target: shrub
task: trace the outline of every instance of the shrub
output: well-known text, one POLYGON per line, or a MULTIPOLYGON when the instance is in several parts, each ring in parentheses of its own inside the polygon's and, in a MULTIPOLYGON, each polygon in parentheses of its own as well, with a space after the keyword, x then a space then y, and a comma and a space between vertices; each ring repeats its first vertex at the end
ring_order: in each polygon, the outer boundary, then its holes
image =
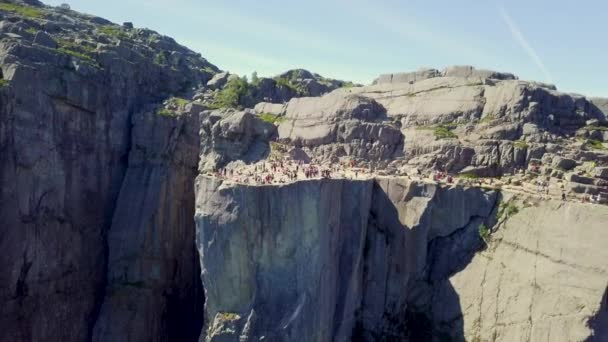
POLYGON ((256 71, 254 71, 251 76, 251 85, 254 86, 258 86, 260 82, 260 80, 256 71))
POLYGON ((156 113, 158 114, 156 115, 167 116, 176 116, 177 114, 177 112, 173 111, 163 107, 164 108, 159 108, 156 113))
POLYGON ((6 87, 10 84, 9 80, 4 79, 0 79, 0 88, 2 88, 6 87))
POLYGON ((44 15, 44 11, 38 8, 34 7, 21 5, 10 3, 0 3, 0 10, 11 12, 23 16, 33 18, 42 18, 44 15))
POLYGON ((30 27, 26 29, 26 32, 30 33, 35 35, 39 30, 33 27, 30 27))
POLYGON ((585 142, 585 145, 593 149, 601 150, 605 149, 605 148, 602 142, 598 140, 591 139, 587 139, 585 142))
POLYGON ((285 118, 281 116, 276 115, 269 113, 263 113, 258 116, 264 121, 267 122, 274 124, 279 124, 285 121, 285 118))
POLYGON ((239 107, 240 103, 244 101, 245 97, 249 95, 250 90, 250 86, 247 82, 246 78, 236 78, 229 81, 226 85, 220 92, 216 94, 214 101, 209 107, 214 109, 221 108, 235 108, 239 107))
POLYGON ((480 178, 477 174, 471 173, 462 173, 464 174, 460 174, 459 176, 466 179, 476 179, 480 178))
POLYGON ((491 235, 491 233, 487 226, 485 224, 481 224, 478 229, 480 238, 482 238, 485 242, 489 242, 491 235))
POLYGON ((514 147, 520 149, 525 149, 529 147, 529 146, 526 141, 522 140, 517 140, 519 141, 515 141, 513 144, 514 147))
POLYGON ((284 77, 278 77, 274 79, 276 80, 277 86, 291 89, 300 95, 304 95, 305 91, 302 87, 297 85, 298 84, 293 83, 293 81, 284 77))
POLYGON ((434 134, 437 140, 438 139, 442 139, 457 138, 458 136, 450 130, 450 126, 440 125, 434 129, 434 134))
POLYGON ((503 219, 501 218, 507 219, 516 214, 519 212, 519 208, 512 202, 501 202, 499 206, 499 209, 497 214, 498 218, 499 219, 503 219))
POLYGON ((167 65, 167 58, 165 53, 166 53, 165 51, 161 51, 157 53, 154 59, 154 63, 160 65, 167 65))
POLYGON ((240 317, 237 313, 229 312, 221 312, 219 313, 223 320, 233 321, 236 320, 240 319, 240 317))

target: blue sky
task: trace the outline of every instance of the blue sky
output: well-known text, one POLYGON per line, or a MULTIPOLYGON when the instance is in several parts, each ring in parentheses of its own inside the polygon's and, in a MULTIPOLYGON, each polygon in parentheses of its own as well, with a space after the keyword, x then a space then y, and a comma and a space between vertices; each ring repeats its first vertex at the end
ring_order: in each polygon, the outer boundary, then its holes
POLYGON ((297 1, 275 0, 71 0, 46 0, 46 4, 57 5, 66 1, 73 9, 104 17, 118 23, 129 20, 137 27, 146 27, 173 37, 180 43, 200 53, 212 63, 223 69, 242 75, 257 71, 260 76, 271 76, 291 68, 304 68, 329 77, 368 83, 381 73, 417 70, 421 67, 443 68, 450 65, 470 64, 477 67, 512 72, 522 79, 555 83, 560 90, 594 96, 608 96, 608 45, 605 40, 608 29, 608 2, 601 0, 558 1, 538 0, 485 1, 473 0, 448 1, 360 0, 309 0, 297 1))

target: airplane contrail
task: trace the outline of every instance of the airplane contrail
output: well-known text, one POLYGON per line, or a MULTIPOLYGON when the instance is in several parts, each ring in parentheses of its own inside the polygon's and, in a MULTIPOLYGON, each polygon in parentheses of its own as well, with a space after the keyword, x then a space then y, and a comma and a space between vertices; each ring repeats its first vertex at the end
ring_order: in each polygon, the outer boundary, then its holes
POLYGON ((553 79, 549 71, 538 54, 530 44, 525 37, 509 14, 503 6, 499 6, 500 13, 503 20, 508 27, 513 37, 524 50, 541 71, 542 71, 547 82, 553 83, 553 79))

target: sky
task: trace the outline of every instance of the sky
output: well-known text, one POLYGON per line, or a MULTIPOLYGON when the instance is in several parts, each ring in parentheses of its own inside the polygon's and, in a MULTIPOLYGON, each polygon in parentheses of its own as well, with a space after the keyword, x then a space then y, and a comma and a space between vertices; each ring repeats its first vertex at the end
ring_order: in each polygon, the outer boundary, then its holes
POLYGON ((69 4, 72 9, 106 18, 117 23, 130 21, 137 27, 145 27, 172 37, 178 42, 197 52, 221 69, 242 75, 249 75, 255 70, 259 76, 273 76, 289 69, 302 68, 333 78, 368 84, 380 74, 415 70, 425 67, 441 69, 451 65, 472 65, 479 68, 515 73, 520 79, 554 83, 559 90, 587 95, 608 97, 608 46, 606 39, 608 20, 608 0, 553 1, 545 0, 425 0, 410 1, 406 0, 165 0, 42 0, 49 5, 69 4))

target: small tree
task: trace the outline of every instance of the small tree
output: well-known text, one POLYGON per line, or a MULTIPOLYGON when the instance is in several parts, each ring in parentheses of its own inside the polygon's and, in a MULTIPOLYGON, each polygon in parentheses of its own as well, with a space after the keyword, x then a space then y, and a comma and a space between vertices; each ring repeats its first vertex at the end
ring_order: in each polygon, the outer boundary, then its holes
POLYGON ((479 227, 479 235, 486 243, 489 242, 490 238, 490 231, 486 225, 485 224, 481 224, 479 227))
POLYGON ((256 71, 254 71, 251 76, 251 83, 253 86, 257 86, 258 85, 260 81, 258 75, 256 71))
POLYGON ((71 9, 70 5, 66 3, 62 3, 59 7, 64 10, 69 10, 71 9))

